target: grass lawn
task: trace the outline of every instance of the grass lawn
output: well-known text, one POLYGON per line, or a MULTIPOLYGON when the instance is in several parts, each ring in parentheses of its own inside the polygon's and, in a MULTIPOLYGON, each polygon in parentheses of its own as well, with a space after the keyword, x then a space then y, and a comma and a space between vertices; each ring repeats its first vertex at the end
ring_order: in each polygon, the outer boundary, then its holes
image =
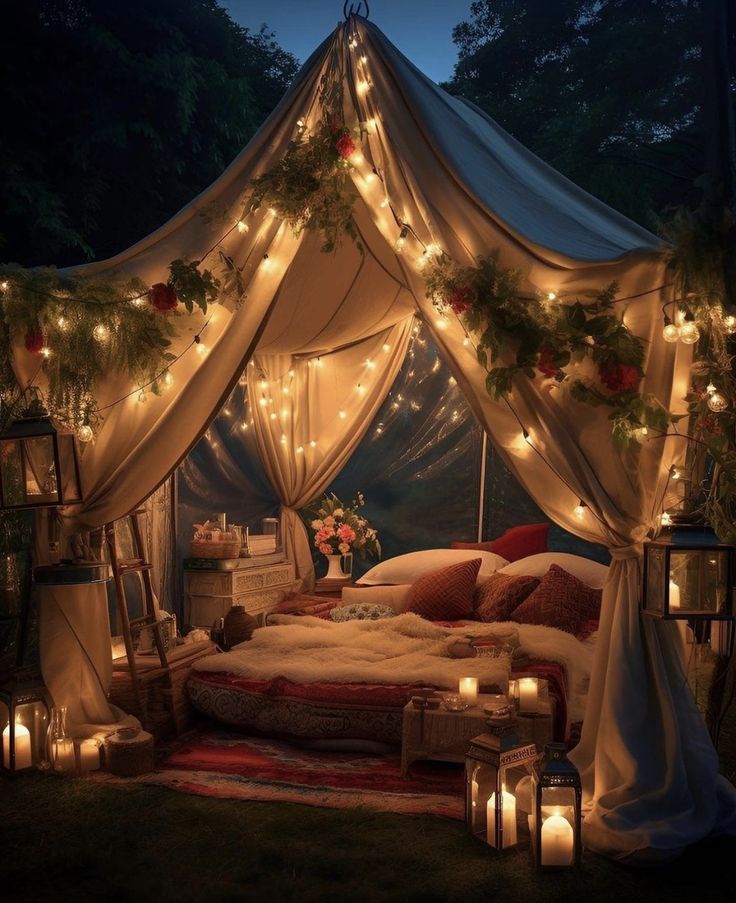
POLYGON ((114 788, 83 779, 38 775, 0 781, 0 834, 1 840, 0 899, 8 901, 74 900, 211 901, 361 901, 465 901, 592 901, 693 903, 735 900, 736 838, 716 838, 693 847, 676 862, 655 868, 634 870, 586 853, 580 873, 536 875, 525 852, 494 853, 467 835, 462 824, 435 817, 380 814, 365 810, 326 810, 301 805, 213 800, 153 787, 114 788))

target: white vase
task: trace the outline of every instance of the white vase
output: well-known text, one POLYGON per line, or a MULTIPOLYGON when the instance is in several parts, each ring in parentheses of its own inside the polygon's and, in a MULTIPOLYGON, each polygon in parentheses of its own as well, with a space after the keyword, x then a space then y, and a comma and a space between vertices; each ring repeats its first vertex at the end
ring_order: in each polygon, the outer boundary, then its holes
POLYGON ((343 556, 339 554, 331 554, 329 555, 325 555, 328 563, 328 569, 324 579, 337 580, 343 580, 350 577, 351 573, 346 573, 343 569, 343 556))

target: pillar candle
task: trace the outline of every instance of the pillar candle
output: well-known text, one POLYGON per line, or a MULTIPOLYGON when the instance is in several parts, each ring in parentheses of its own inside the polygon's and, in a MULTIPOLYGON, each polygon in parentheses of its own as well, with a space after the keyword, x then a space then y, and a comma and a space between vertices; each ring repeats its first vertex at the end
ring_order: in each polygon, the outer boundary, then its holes
POLYGON ((669 606, 670 610, 677 610, 681 608, 680 591, 679 585, 670 579, 669 584, 669 606))
MULTIPOLYGON (((517 841, 516 806, 515 796, 503 788, 501 796, 502 806, 502 832, 501 847, 505 848, 515 845, 517 841)), ((494 792, 489 799, 487 805, 487 840, 488 844, 495 847, 496 815, 496 793, 494 792)))
POLYGON ((520 678, 518 681, 519 697, 519 707, 521 712, 536 712, 538 700, 538 683, 536 678, 520 678))
MULTIPOLYGON (((15 770, 31 767, 32 763, 31 738, 29 730, 22 723, 15 721, 14 743, 15 761, 14 766, 15 770)), ((3 760, 6 767, 10 768, 10 724, 8 724, 3 731, 3 760)))
POLYGON ((477 678, 471 677, 465 677, 460 679, 459 684, 459 695, 470 705, 474 705, 477 703, 478 693, 478 682, 477 678))
POLYGON ((574 839, 574 831, 568 820, 559 814, 553 814, 543 822, 541 832, 541 866, 571 866, 573 861, 574 839))
POLYGON ((92 739, 81 740, 79 747, 79 765, 81 771, 90 771, 99 769, 100 765, 100 760, 99 745, 97 741, 92 739))

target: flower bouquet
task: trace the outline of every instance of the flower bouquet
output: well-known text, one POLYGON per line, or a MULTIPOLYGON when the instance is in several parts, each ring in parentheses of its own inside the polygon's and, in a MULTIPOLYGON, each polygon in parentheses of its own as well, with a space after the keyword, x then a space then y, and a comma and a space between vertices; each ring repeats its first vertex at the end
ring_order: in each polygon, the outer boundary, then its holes
POLYGON ((341 557, 355 555, 361 559, 380 558, 381 550, 377 532, 358 511, 366 504, 363 494, 358 492, 356 498, 347 506, 333 493, 327 495, 316 505, 308 510, 308 514, 311 518, 311 527, 314 532, 314 546, 328 558, 328 577, 339 579, 350 575, 350 569, 341 563, 341 557))

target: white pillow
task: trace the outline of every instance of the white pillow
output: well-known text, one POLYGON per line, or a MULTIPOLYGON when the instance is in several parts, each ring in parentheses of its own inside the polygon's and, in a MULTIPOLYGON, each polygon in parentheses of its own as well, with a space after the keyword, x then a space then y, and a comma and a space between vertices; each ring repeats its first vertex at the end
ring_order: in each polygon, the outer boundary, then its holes
POLYGON ((597 589, 602 588, 608 574, 608 567, 598 562, 579 556, 567 553, 555 552, 548 552, 534 555, 515 561, 500 569, 499 573, 511 576, 531 576, 540 578, 546 574, 550 566, 554 564, 571 574, 589 586, 597 589))
POLYGON ((353 587, 343 587, 340 607, 363 603, 382 605, 390 607, 398 614, 404 613, 407 609, 412 588, 411 584, 396 585, 353 587))
POLYGON ((410 553, 385 560, 373 567, 357 581, 357 585, 396 584, 412 584, 422 576, 438 569, 465 561, 481 558, 481 564, 477 580, 479 584, 509 562, 493 552, 474 550, 434 549, 410 553))

